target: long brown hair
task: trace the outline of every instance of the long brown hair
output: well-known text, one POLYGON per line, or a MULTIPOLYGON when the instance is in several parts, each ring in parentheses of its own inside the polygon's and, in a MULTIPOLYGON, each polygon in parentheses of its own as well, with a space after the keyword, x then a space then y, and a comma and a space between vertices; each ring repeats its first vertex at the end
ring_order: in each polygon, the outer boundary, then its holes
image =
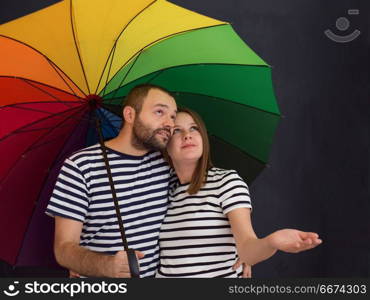
MULTIPOLYGON (((206 127, 202 119, 199 114, 187 108, 181 107, 183 108, 179 108, 178 113, 186 113, 192 117, 194 121, 197 125, 203 142, 203 151, 202 155, 198 161, 197 165, 194 171, 187 191, 190 195, 195 194, 199 191, 204 184, 207 178, 207 174, 209 169, 213 166, 211 159, 210 150, 210 145, 206 127)), ((172 160, 168 154, 167 150, 164 151, 164 156, 170 164, 173 169, 174 166, 172 160)))

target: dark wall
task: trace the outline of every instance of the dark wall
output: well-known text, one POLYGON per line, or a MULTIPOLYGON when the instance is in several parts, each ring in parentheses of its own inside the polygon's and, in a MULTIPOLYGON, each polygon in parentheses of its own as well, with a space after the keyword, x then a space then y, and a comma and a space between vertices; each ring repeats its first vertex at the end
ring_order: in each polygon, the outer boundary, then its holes
MULTIPOLYGON (((279 125, 270 158, 270 165, 250 187, 254 208, 252 216, 255 230, 260 238, 275 230, 288 227, 318 232, 324 241, 317 249, 298 254, 278 253, 272 258, 253 267, 253 277, 368 277, 370 273, 370 152, 370 109, 369 76, 370 58, 370 5, 369 1, 341 0, 332 1, 314 0, 177 0, 172 2, 211 17, 230 22, 245 42, 273 67, 273 80, 278 103, 284 117, 279 125), (323 34, 327 28, 337 34, 346 35, 357 29, 361 31, 360 36, 349 43, 336 43, 323 34), (346 17, 350 22, 350 26, 345 32, 336 29, 336 20, 340 17, 346 17), (348 15, 348 9, 359 9, 359 15, 348 15)), ((53 1, 34 1, 0 2, 0 23, 47 5, 53 1)), ((50 271, 51 276, 56 275, 50 271)))
POLYGON ((318 248, 301 254, 288 254, 280 253, 253 268, 253 277, 353 277, 370 275, 370 193, 369 162, 370 84, 370 37, 369 33, 370 3, 366 1, 272 0, 224 0, 178 1, 173 2, 212 17, 230 22, 241 37, 268 63, 273 66, 273 80, 278 103, 284 117, 279 125, 270 159, 270 165, 251 186, 251 194, 254 205, 253 224, 257 235, 262 237, 277 229, 289 227, 318 232, 324 241, 318 248), (347 43, 336 43, 323 34, 327 28, 337 34, 346 35, 357 29, 361 31, 359 38, 347 43), (345 32, 336 29, 336 20, 340 17, 346 17, 350 22, 350 26, 345 32), (348 9, 359 9, 359 15, 348 15, 348 9))
POLYGON ((28 1, 20 0, 16 0, 8 1, 2 0, 0 3, 0 24, 10 21, 14 19, 28 14, 46 7, 55 3, 60 2, 55 0, 26 0, 28 1))

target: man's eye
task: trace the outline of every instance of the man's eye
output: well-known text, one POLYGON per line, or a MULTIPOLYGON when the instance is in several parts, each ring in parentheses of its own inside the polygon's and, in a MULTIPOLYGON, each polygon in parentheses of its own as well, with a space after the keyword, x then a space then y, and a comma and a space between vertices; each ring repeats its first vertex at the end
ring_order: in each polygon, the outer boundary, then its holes
POLYGON ((155 114, 159 115, 163 115, 163 110, 159 110, 155 111, 155 114))

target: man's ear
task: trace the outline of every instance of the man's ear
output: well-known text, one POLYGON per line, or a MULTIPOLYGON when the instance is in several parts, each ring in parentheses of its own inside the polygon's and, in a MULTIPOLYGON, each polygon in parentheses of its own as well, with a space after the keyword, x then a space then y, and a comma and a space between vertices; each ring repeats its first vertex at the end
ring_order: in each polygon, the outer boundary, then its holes
POLYGON ((124 121, 130 124, 133 124, 136 116, 136 112, 134 108, 130 106, 125 106, 123 110, 123 113, 124 121))

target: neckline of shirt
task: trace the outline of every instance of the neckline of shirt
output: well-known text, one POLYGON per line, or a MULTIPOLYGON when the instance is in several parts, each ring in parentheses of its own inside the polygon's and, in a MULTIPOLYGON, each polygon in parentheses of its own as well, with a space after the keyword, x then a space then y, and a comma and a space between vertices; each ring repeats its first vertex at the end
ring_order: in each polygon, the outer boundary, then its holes
MULTIPOLYGON (((149 155, 156 152, 157 151, 151 150, 150 150, 146 153, 142 155, 136 155, 128 154, 121 152, 115 150, 109 147, 105 146, 106 150, 107 148, 108 153, 112 153, 125 158, 129 158, 137 160, 140 160, 149 155)), ((99 148, 101 149, 101 147, 99 144, 99 148)))
MULTIPOLYGON (((190 185, 190 182, 182 183, 181 184, 180 180, 177 175, 174 169, 172 169, 174 174, 175 174, 177 183, 178 188, 179 187, 184 187, 190 185)), ((216 172, 219 168, 213 166, 209 170, 208 168, 207 175, 207 179, 209 175, 210 170, 211 171, 216 172)))

